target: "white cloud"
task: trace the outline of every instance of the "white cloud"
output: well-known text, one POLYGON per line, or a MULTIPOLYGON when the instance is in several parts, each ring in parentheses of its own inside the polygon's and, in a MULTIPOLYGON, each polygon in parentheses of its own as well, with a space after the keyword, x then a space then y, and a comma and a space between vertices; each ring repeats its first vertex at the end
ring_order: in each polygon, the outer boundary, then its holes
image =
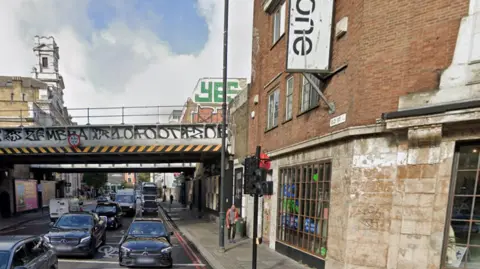
MULTIPOLYGON (((133 30, 125 21, 115 20, 104 30, 95 30, 87 17, 87 1, 59 0, 4 0, 0 12, 0 31, 2 35, 0 54, 0 75, 17 75, 30 76, 30 72, 35 60, 32 50, 34 35, 54 36, 60 48, 60 70, 66 83, 65 100, 68 107, 140 106, 147 105, 181 105, 192 93, 193 88, 200 77, 222 77, 223 21, 223 0, 197 0, 198 14, 205 17, 209 28, 209 38, 202 51, 197 55, 175 55, 165 42, 161 40, 148 28, 138 29, 139 24, 147 26, 154 15, 136 19, 133 30)), ((253 0, 236 0, 230 2, 229 76, 250 78, 252 22, 253 0)), ((129 5, 118 6, 119 14, 128 13, 129 5)))

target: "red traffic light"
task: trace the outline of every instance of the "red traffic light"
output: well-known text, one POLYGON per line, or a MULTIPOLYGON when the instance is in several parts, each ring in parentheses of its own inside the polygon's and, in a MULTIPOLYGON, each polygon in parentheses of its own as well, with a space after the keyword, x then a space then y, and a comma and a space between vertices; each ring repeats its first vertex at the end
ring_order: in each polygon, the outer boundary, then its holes
POLYGON ((265 170, 270 170, 271 164, 271 163, 270 159, 268 155, 264 153, 261 153, 260 156, 260 162, 259 167, 262 168, 267 169, 265 170))

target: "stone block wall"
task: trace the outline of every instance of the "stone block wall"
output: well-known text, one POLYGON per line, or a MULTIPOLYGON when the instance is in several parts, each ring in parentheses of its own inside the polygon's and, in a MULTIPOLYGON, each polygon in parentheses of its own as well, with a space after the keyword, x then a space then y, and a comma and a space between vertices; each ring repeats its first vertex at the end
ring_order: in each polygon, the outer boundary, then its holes
MULTIPOLYGON (((440 268, 450 185, 455 146, 458 136, 444 137, 441 126, 412 127, 406 130, 332 143, 309 150, 274 159, 272 165, 275 189, 270 210, 271 216, 277 216, 277 189, 279 168, 286 166, 330 159, 332 160, 332 171, 329 225, 328 230, 328 251, 325 268, 386 268, 391 269, 414 268, 440 268)), ((271 249, 275 247, 277 217, 271 219, 269 240, 271 249)))

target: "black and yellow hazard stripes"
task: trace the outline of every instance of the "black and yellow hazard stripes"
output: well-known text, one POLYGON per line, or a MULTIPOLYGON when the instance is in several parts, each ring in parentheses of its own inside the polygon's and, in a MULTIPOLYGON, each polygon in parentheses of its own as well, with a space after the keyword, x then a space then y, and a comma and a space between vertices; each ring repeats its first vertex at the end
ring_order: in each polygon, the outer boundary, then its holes
POLYGON ((81 146, 76 148, 65 146, 67 147, 26 147, 4 148, 0 148, 0 155, 22 155, 29 154, 27 155, 48 154, 82 154, 86 153, 91 154, 110 154, 114 153, 121 154, 155 153, 196 153, 219 152, 221 151, 221 145, 196 145, 156 145, 134 146, 81 146))

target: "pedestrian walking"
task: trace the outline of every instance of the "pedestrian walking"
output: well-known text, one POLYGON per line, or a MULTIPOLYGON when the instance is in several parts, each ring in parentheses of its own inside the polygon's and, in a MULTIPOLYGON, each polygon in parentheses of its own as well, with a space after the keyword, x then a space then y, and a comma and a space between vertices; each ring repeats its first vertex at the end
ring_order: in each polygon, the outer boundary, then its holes
POLYGON ((173 194, 171 194, 170 197, 170 211, 171 211, 174 198, 173 194))
POLYGON ((226 213, 226 224, 228 231, 228 239, 230 243, 235 243, 236 227, 236 223, 238 220, 240 216, 238 211, 235 206, 235 205, 232 204, 231 208, 228 209, 226 213))

